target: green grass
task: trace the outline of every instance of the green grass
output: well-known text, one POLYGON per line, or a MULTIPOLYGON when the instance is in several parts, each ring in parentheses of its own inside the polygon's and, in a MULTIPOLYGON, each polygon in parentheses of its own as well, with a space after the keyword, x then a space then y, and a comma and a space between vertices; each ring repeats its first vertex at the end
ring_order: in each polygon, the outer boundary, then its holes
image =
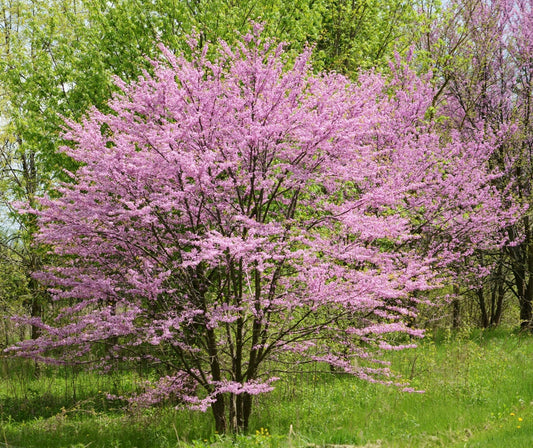
POLYGON ((87 373, 74 374, 71 370, 43 368, 36 380, 29 363, 8 361, 3 370, 3 379, 0 383, 0 446, 32 448, 85 447, 157 448, 193 446, 284 447, 324 446, 330 444, 376 447, 533 447, 533 337, 499 331, 454 337, 444 334, 429 338, 417 349, 389 354, 393 366, 411 380, 412 387, 426 390, 423 394, 409 394, 379 385, 366 383, 353 378, 319 370, 289 376, 278 382, 276 391, 256 401, 249 434, 233 438, 223 438, 214 433, 211 415, 159 407, 135 416, 126 414, 116 402, 106 400, 106 392, 119 393, 131 389, 136 379, 134 373, 106 376, 87 373))

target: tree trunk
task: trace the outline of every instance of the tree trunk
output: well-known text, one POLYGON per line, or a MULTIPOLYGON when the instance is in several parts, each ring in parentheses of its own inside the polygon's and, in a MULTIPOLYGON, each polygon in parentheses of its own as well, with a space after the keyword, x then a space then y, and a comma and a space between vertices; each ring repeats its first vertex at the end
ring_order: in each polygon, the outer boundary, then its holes
POLYGON ((249 394, 244 393, 240 394, 230 394, 229 403, 229 408, 230 424, 228 430, 234 433, 243 432, 248 429, 249 419, 251 413, 252 403, 252 398, 249 394))
POLYGON ((212 405, 212 410, 215 421, 215 428, 218 433, 222 434, 226 433, 228 429, 227 425, 226 416, 226 412, 223 393, 216 396, 216 401, 212 405))
POLYGON ((249 424, 249 419, 251 414, 252 408, 252 396, 249 394, 243 394, 242 399, 243 404, 242 407, 242 412, 243 430, 247 431, 249 424))
POLYGON ((503 303, 505 295, 505 290, 503 280, 500 276, 497 291, 497 296, 496 293, 496 288, 494 289, 493 294, 492 303, 491 326, 495 327, 500 324, 503 311, 503 303))
POLYGON ((533 291, 533 241, 530 240, 529 244, 527 246, 527 267, 528 275, 525 289, 525 293, 520 305, 520 314, 521 328, 533 330, 532 323, 532 313, 533 291))
MULTIPOLYGON (((531 302, 531 298, 526 295, 520 298, 520 325, 522 329, 526 329, 531 328, 532 308, 531 302)), ((527 288, 530 289, 532 288, 527 288)))
MULTIPOLYGON (((31 317, 42 317, 42 306, 40 302, 40 296, 33 296, 31 304, 31 317)), ((42 334, 41 328, 37 326, 32 324, 31 327, 31 334, 30 336, 32 340, 38 339, 42 334)))
POLYGON ((523 253, 526 250, 522 244, 512 249, 511 253, 514 259, 513 262, 512 269, 514 280, 516 287, 515 293, 518 298, 520 311, 520 324, 522 328, 527 328, 531 320, 531 301, 528 301, 527 296, 527 291, 531 290, 530 283, 526 278, 527 275, 523 253))
POLYGON ((476 289, 476 293, 478 298, 478 303, 480 308, 481 316, 481 324, 482 328, 488 328, 490 324, 490 320, 489 317, 485 300, 484 291, 483 287, 476 289))
POLYGON ((454 289, 454 297, 452 301, 452 327, 453 329, 457 329, 459 328, 461 323, 460 314, 460 304, 458 294, 459 296, 459 288, 458 286, 454 286, 453 291, 454 289))

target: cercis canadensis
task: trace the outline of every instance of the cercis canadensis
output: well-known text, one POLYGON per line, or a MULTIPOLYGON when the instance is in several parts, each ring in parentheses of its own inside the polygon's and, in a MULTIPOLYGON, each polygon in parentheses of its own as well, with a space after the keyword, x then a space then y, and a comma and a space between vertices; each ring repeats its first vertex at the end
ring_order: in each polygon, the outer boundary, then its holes
POLYGON ((321 362, 364 379, 405 387, 379 359, 379 351, 410 347, 424 332, 413 325, 419 301, 442 280, 438 269, 463 258, 475 247, 503 244, 498 231, 513 212, 505 212, 485 164, 492 150, 490 139, 466 140, 460 135, 440 136, 425 113, 432 99, 430 84, 399 63, 391 81, 375 73, 362 73, 355 83, 336 73, 312 73, 309 49, 289 64, 281 46, 263 40, 258 30, 233 48, 221 42, 217 58, 213 60, 191 40, 194 55, 188 59, 161 48, 163 57, 154 63, 154 72, 129 85, 117 80, 121 91, 109 104, 113 112, 106 115, 94 109, 81 124, 70 123, 66 136, 73 144, 62 150, 81 165, 70 182, 60 185, 58 198, 41 200, 40 241, 50 245, 60 261, 38 276, 50 287, 62 309, 53 322, 31 321, 43 330, 40 339, 24 341, 12 349, 15 353, 47 361, 95 363, 104 368, 119 360, 151 364, 162 377, 130 400, 149 406, 163 399, 198 409, 212 408, 218 432, 247 428, 254 395, 270 391, 279 372, 290 371, 308 363, 321 362), (422 232, 429 228, 439 233, 428 239, 422 232))

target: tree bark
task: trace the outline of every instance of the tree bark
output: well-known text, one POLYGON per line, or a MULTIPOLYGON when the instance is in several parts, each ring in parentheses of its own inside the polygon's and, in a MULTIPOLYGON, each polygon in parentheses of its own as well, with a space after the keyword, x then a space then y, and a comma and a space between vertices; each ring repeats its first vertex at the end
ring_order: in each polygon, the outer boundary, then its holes
POLYGON ((224 395, 220 394, 216 396, 216 401, 212 405, 212 410, 215 422, 215 428, 218 433, 222 434, 226 433, 228 429, 227 425, 226 416, 226 412, 224 400, 224 395))
MULTIPOLYGON (((505 295, 505 289, 503 280, 500 275, 498 278, 498 287, 493 289, 492 299, 492 303, 491 326, 495 327, 500 324, 503 311, 503 303, 505 295)), ((501 266, 499 271, 501 274, 501 266)))
POLYGON ((478 303, 480 308, 481 316, 481 324, 482 328, 488 328, 490 325, 490 321, 486 305, 483 287, 477 289, 476 293, 478 298, 478 303))
POLYGON ((249 419, 251 414, 252 408, 252 396, 249 394, 243 394, 242 399, 243 404, 242 406, 242 410, 243 418, 242 416, 243 426, 243 430, 247 431, 249 424, 249 419))
POLYGON ((452 327, 453 329, 457 329, 459 328, 461 323, 460 308, 460 304, 458 294, 459 296, 459 288, 458 286, 454 286, 453 291, 455 296, 452 301, 452 327))

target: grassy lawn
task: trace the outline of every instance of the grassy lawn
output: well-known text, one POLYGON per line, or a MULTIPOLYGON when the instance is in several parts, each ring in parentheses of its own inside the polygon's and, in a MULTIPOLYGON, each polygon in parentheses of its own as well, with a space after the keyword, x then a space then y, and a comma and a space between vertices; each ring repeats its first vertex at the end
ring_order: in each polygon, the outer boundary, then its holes
POLYGON ((31 364, 11 361, 4 361, 0 385, 0 446, 32 448, 61 447, 193 447, 220 446, 308 447, 334 445, 364 446, 368 448, 401 447, 533 447, 533 338, 502 331, 487 333, 477 332, 467 337, 428 337, 418 349, 390 354, 393 366, 411 380, 411 386, 426 392, 409 394, 384 386, 366 383, 344 375, 327 373, 319 370, 289 376, 278 382, 275 391, 257 401, 249 434, 230 439, 223 438, 214 433, 210 414, 180 411, 169 408, 158 408, 136 415, 126 414, 117 403, 107 400, 107 394, 127 391, 138 378, 133 373, 105 376, 43 367, 39 379, 34 379, 31 364))

